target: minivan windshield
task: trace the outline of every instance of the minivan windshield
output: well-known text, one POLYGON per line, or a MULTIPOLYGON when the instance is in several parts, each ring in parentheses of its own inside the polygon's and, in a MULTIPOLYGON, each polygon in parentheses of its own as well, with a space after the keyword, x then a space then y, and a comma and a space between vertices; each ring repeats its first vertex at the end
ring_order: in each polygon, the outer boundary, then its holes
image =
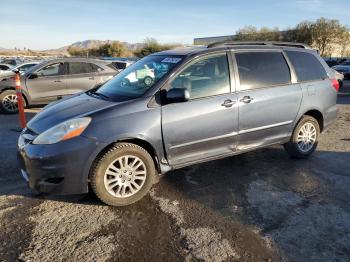
POLYGON ((182 56, 151 55, 144 58, 132 65, 128 67, 98 89, 93 93, 112 100, 119 100, 132 99, 140 97, 155 84, 175 66, 182 60, 182 56))

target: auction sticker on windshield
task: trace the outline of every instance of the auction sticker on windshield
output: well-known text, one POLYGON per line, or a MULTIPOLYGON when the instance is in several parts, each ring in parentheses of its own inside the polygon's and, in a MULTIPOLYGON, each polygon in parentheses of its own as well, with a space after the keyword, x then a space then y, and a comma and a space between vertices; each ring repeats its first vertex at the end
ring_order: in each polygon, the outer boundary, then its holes
POLYGON ((181 61, 182 60, 181 58, 177 58, 167 57, 168 58, 164 58, 161 62, 166 63, 177 63, 181 61))

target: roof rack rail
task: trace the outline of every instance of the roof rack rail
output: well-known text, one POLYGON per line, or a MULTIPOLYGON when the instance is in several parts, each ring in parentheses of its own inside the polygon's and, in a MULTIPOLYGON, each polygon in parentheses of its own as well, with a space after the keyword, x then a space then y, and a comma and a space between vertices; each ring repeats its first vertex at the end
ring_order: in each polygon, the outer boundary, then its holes
POLYGON ((308 49, 312 49, 309 45, 301 43, 292 42, 288 42, 268 41, 223 41, 221 42, 215 42, 208 45, 207 48, 210 48, 222 46, 226 46, 245 45, 257 45, 276 46, 294 47, 308 49))

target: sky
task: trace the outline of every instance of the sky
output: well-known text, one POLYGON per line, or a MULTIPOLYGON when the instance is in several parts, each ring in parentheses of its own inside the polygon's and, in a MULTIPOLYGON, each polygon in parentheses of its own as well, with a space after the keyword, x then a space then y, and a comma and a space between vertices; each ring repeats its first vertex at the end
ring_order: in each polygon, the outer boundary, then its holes
POLYGON ((195 37, 230 35, 234 34, 239 28, 250 25, 259 28, 263 26, 285 29, 305 20, 314 21, 319 18, 337 19, 343 24, 350 25, 350 0, 238 0, 151 0, 145 1, 135 0, 7 0, 1 0, 0 9, 0 48, 27 48, 35 50, 53 49, 68 45, 74 42, 91 39, 102 40, 118 40, 132 43, 143 42, 145 38, 152 37, 163 43, 175 43, 192 44, 195 37))

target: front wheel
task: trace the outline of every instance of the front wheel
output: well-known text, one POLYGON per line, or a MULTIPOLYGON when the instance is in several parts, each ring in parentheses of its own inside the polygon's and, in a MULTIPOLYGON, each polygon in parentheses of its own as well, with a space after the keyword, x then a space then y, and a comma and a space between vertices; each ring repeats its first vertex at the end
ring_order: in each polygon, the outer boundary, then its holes
POLYGON ((131 143, 118 143, 97 160, 90 176, 91 185, 94 192, 99 199, 108 205, 117 206, 123 206, 131 204, 139 200, 147 194, 156 180, 156 172, 154 163, 152 158, 146 150, 139 146, 131 143))
POLYGON ((320 128, 317 120, 310 116, 303 116, 297 125, 294 130, 291 138, 289 142, 283 145, 285 149, 292 157, 301 158, 306 158, 310 156, 315 150, 317 146, 320 132, 320 128))
MULTIPOLYGON (((9 114, 13 114, 18 112, 18 105, 16 91, 14 90, 7 90, 0 93, 0 109, 5 113, 9 114)), ((24 107, 26 107, 26 103, 24 97, 23 99, 24 107)))

